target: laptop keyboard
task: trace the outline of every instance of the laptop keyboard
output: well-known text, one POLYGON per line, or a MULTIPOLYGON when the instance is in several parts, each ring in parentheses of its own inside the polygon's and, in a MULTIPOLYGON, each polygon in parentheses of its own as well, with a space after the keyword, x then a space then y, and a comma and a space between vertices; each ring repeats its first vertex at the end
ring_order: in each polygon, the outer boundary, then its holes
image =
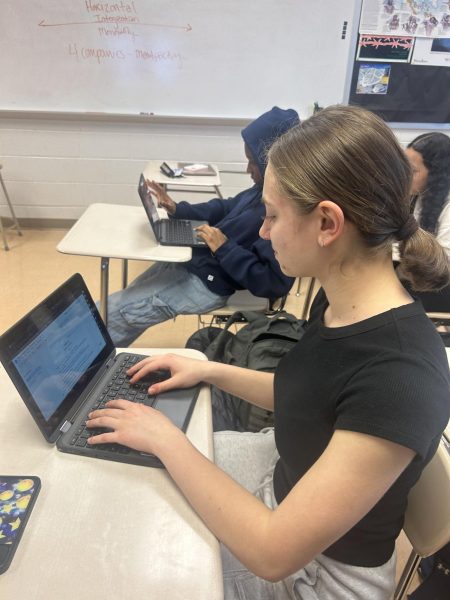
MULTIPOLYGON (((164 380, 170 378, 170 371, 162 370, 153 372, 145 376, 144 379, 134 384, 130 383, 129 378, 126 372, 130 367, 147 356, 134 354, 125 354, 121 363, 114 373, 107 385, 101 392, 99 396, 91 405, 91 410, 104 408, 108 401, 118 398, 127 400, 152 406, 155 400, 155 396, 149 395, 147 391, 150 385, 164 380)), ((91 447, 92 445, 87 443, 87 439, 92 436, 98 434, 103 433, 108 430, 104 428, 98 429, 87 428, 86 426, 82 425, 75 431, 70 441, 70 445, 80 447, 91 447)), ((117 452, 121 454, 127 454, 133 451, 128 448, 119 444, 114 443, 93 445, 96 449, 117 452)))
POLYGON ((191 224, 187 221, 180 219, 175 219, 166 221, 166 236, 172 241, 176 243, 191 243, 194 241, 194 237, 191 224))

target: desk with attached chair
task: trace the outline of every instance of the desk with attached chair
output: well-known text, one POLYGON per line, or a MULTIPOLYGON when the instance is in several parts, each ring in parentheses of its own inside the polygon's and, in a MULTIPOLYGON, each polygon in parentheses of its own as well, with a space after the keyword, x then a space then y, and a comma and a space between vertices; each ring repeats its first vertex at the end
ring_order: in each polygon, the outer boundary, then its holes
MULTIPOLYGON (((162 160, 150 160, 143 173, 146 178, 155 181, 164 187, 167 192, 172 191, 180 192, 181 191, 187 191, 201 194, 215 192, 219 198, 223 197, 220 190, 221 181, 219 172, 216 165, 210 165, 216 171, 216 175, 184 175, 181 177, 169 177, 161 172, 160 167, 162 160)), ((169 162, 170 165, 176 167, 177 162, 169 162)))
MULTIPOLYGON (((0 366, 0 394, 3 402, 0 416, 0 471, 2 475, 39 476, 42 482, 42 488, 16 553, 8 570, 0 576, 0 597, 5 598, 32 598, 36 600, 77 600, 91 598, 98 600, 122 600, 126 598, 220 600, 223 596, 222 572, 219 543, 193 510, 165 470, 62 453, 45 441, 2 366, 0 366)), ((202 386, 187 432, 188 439, 208 458, 213 459, 213 445, 210 394, 208 386, 202 386)), ((169 351, 197 358, 205 357, 192 349, 139 349, 139 353, 157 354, 169 351)))
POLYGON ((101 261, 100 268, 101 290, 100 297, 100 314, 107 325, 107 305, 109 282, 109 264, 110 258, 117 258, 123 260, 123 268, 122 287, 126 287, 128 278, 127 261, 131 259, 135 260, 177 262, 185 262, 190 260, 192 256, 192 249, 187 247, 160 246, 156 240, 149 224, 148 219, 142 206, 117 205, 97 203, 90 205, 57 246, 57 250, 62 253, 78 255, 99 257, 101 261))
POLYGON ((9 251, 9 247, 6 236, 6 230, 13 230, 17 231, 18 235, 22 237, 22 233, 11 202, 1 171, 2 167, 0 163, 0 185, 2 188, 10 213, 12 221, 12 225, 6 228, 3 223, 2 217, 0 214, 0 232, 2 236, 4 249, 5 251, 9 251))

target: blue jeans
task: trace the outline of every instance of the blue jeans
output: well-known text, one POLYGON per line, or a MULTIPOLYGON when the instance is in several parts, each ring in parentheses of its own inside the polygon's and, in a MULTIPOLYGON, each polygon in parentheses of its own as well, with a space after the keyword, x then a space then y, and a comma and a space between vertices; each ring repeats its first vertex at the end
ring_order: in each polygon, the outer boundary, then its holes
POLYGON ((127 347, 150 326, 176 317, 181 314, 200 314, 222 306, 226 303, 228 296, 220 296, 210 291, 197 276, 190 273, 182 264, 159 262, 153 265, 138 277, 125 289, 108 296, 108 330, 115 345, 121 347, 127 347))

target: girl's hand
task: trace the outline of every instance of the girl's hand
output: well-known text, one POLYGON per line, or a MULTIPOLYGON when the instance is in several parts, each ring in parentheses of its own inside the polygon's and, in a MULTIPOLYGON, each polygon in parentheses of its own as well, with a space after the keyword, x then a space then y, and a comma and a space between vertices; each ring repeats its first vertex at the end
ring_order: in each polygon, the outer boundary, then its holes
POLYGON ((93 411, 89 414, 86 424, 88 428, 105 428, 111 430, 94 436, 88 439, 88 444, 118 443, 142 452, 150 453, 158 456, 163 452, 163 448, 174 443, 174 437, 185 436, 164 414, 153 408, 126 400, 117 399, 107 403, 106 408, 93 411))
POLYGON ((170 371, 171 375, 169 379, 154 384, 149 387, 148 392, 153 395, 176 388, 187 388, 196 385, 205 379, 208 366, 208 361, 182 357, 175 354, 168 354, 159 356, 152 356, 142 360, 131 367, 127 372, 130 377, 130 382, 134 383, 142 379, 148 374, 161 369, 170 371))

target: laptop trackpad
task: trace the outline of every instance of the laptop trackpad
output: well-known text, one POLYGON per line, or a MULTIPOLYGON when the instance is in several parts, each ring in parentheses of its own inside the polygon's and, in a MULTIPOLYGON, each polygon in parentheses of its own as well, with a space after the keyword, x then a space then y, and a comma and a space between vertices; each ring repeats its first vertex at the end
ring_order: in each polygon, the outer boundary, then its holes
POLYGON ((152 408, 159 410, 164 414, 178 427, 182 430, 190 410, 192 402, 192 396, 186 397, 187 393, 187 389, 178 389, 165 392, 157 397, 156 401, 152 408))

